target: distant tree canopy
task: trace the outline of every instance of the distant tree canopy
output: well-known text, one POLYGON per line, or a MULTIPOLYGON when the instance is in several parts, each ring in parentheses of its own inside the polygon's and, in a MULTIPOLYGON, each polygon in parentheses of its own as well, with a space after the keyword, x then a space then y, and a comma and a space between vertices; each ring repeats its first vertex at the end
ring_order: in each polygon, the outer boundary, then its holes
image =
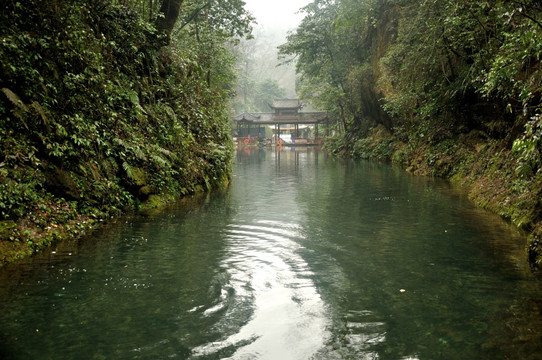
POLYGON ((295 75, 292 66, 281 66, 277 56, 277 45, 283 42, 285 33, 271 29, 258 32, 254 38, 241 40, 234 50, 237 60, 236 64, 238 79, 235 90, 237 95, 233 104, 233 111, 237 114, 245 111, 252 112, 266 112, 271 110, 269 106, 274 100, 288 96, 294 97, 295 75))
POLYGON ((233 104, 234 110, 237 114, 244 112, 267 112, 271 111, 270 105, 272 104, 275 99, 281 99, 286 96, 286 92, 284 88, 281 88, 277 81, 270 79, 266 79, 262 81, 256 81, 247 76, 240 76, 238 87, 238 100, 233 104))
POLYGON ((266 79, 256 84, 255 105, 256 110, 263 112, 267 112, 271 110, 270 106, 275 99, 281 99, 285 97, 286 93, 284 89, 280 87, 278 83, 274 80, 270 79, 266 79))

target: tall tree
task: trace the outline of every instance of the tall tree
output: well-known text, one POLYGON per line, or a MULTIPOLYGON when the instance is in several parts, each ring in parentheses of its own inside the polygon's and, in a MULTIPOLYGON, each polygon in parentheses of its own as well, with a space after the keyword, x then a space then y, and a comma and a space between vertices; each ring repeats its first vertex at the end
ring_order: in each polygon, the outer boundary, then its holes
POLYGON ((371 63, 372 35, 376 27, 374 20, 382 6, 381 1, 373 0, 361 2, 353 0, 315 0, 303 9, 306 15, 296 31, 288 36, 287 43, 280 47, 281 56, 290 56, 297 61, 296 68, 299 75, 300 92, 303 98, 312 99, 315 105, 326 109, 333 114, 339 128, 345 131, 358 132, 378 123, 388 125, 379 106, 378 99, 375 93, 373 67, 371 63))
POLYGON ((183 0, 163 0, 160 7, 159 14, 157 18, 156 25, 158 32, 159 38, 164 41, 162 42, 167 44, 170 40, 171 34, 175 26, 177 19, 179 18, 181 7, 183 0))

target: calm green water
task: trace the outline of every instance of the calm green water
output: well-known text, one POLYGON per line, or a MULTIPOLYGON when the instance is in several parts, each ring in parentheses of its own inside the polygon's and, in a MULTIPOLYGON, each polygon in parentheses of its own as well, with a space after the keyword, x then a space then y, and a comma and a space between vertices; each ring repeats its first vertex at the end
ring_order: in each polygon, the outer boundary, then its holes
POLYGON ((411 176, 387 165, 334 160, 312 149, 294 151, 286 148, 281 152, 246 149, 238 152, 233 181, 228 190, 192 199, 151 217, 125 217, 83 242, 61 243, 52 251, 18 267, 9 267, 0 273, 0 358, 7 359, 390 359, 542 359, 540 308, 541 283, 532 278, 525 264, 524 238, 498 218, 473 207, 463 195, 443 181, 411 176))

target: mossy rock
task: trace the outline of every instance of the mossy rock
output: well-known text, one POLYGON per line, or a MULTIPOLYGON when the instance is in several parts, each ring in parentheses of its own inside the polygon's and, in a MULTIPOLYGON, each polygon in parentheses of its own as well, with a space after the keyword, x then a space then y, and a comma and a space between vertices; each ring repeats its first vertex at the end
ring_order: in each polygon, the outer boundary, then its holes
POLYGON ((146 185, 140 188, 138 192, 139 194, 145 197, 148 197, 156 192, 154 190, 151 186, 146 185))
POLYGON ((143 211, 162 208, 168 204, 170 199, 167 196, 163 195, 151 194, 142 206, 141 208, 143 211))
POLYGON ((28 256, 33 253, 33 249, 24 242, 12 242, 0 241, 0 265, 16 261, 28 256))
POLYGON ((224 175, 219 179, 218 179, 216 183, 216 187, 219 189, 228 187, 231 181, 231 179, 229 176, 225 175, 224 175))
POLYGON ((138 167, 132 167, 130 171, 129 177, 133 180, 136 185, 145 187, 147 183, 147 176, 146 172, 142 169, 138 167))
POLYGON ((70 198, 77 200, 81 200, 81 193, 76 181, 74 179, 75 174, 68 170, 63 169, 55 165, 53 168, 46 172, 46 187, 53 193, 62 196, 67 196, 70 198))
POLYGON ((179 196, 174 194, 151 194, 146 201, 142 203, 139 210, 141 214, 150 216, 151 215, 158 213, 175 201, 178 200, 179 196))
POLYGON ((20 240, 21 238, 21 233, 20 233, 18 225, 12 220, 2 220, 4 221, 0 221, 0 241, 13 241, 20 240))

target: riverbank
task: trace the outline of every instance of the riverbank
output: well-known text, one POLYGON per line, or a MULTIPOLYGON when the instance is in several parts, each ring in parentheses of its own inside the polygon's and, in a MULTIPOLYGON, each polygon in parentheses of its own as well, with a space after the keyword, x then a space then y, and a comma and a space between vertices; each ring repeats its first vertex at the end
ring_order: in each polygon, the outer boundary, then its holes
POLYGON ((518 165, 520 160, 505 140, 491 140, 478 131, 462 134, 455 138, 433 143, 421 141, 417 145, 403 143, 383 127, 379 126, 371 130, 366 138, 357 140, 350 146, 345 146, 343 141, 339 138, 330 139, 326 146, 328 150, 338 156, 389 161, 400 165, 407 171, 416 175, 442 177, 464 188, 473 202, 477 205, 501 216, 528 233, 527 259, 533 268, 539 268, 542 264, 542 203, 542 172, 538 171, 531 176, 518 173, 518 165))
POLYGON ((229 127, 229 86, 234 80, 232 73, 233 59, 225 48, 226 37, 208 32, 197 37, 189 31, 178 31, 168 44, 156 30, 157 9, 147 9, 103 1, 76 0, 67 4, 53 0, 35 2, 10 2, 0 5, 0 77, 2 81, 0 90, 0 265, 31 255, 59 240, 81 236, 109 219, 134 211, 140 211, 162 206, 183 196, 216 188, 230 180, 233 149, 229 127), (202 36, 213 37, 213 46, 201 45, 202 36))
MULTIPOLYGON (((52 204, 48 208, 48 212, 43 212, 39 210, 16 222, 12 220, 0 220, 0 267, 32 256, 62 241, 76 240, 90 235, 95 231, 99 230, 120 217, 134 213, 149 215, 160 211, 188 196, 194 196, 205 191, 202 186, 198 186, 195 191, 188 195, 176 194, 159 194, 151 195, 148 200, 136 206, 129 207, 112 215, 95 209, 91 214, 80 214, 73 208, 71 213, 66 213, 66 209, 70 206, 57 201, 56 205, 52 204), (63 213, 69 215, 65 218, 59 220, 58 216, 63 213)), ((225 178, 221 186, 226 186, 230 178, 225 178)))

